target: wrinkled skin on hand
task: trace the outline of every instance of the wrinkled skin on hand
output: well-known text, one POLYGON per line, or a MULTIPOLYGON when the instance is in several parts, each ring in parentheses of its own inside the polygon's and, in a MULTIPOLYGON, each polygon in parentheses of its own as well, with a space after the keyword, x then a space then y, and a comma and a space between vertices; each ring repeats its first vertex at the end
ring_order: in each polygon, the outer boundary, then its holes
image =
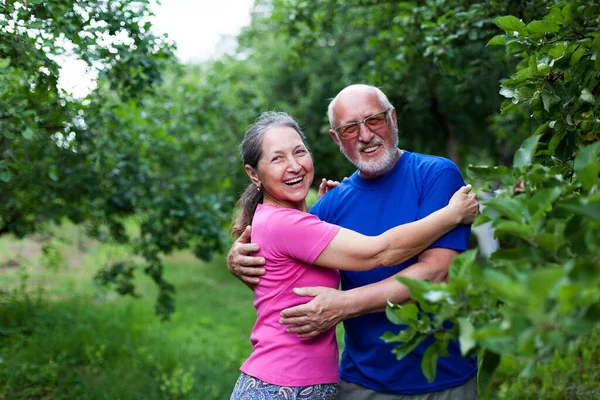
POLYGON ((298 337, 313 337, 327 331, 348 317, 345 311, 347 305, 345 292, 335 289, 324 287, 306 287, 304 288, 295 288, 294 291, 298 296, 309 296, 314 298, 310 302, 283 310, 281 313, 280 323, 291 326, 286 329, 287 332, 296 333, 298 337))

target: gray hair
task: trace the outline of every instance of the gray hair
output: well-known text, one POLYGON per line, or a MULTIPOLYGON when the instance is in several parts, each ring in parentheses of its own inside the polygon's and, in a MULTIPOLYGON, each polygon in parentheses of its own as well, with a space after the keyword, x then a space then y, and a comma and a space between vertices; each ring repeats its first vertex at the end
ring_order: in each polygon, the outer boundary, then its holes
MULTIPOLYGON (((240 147, 241 157, 244 165, 248 165, 254 169, 256 169, 262 156, 262 143, 264 135, 270 128, 277 127, 289 127, 293 129, 297 132, 306 148, 308 149, 305 136, 299 125, 289 114, 283 112, 269 111, 261 114, 255 121, 246 131, 240 147)), ((255 187, 251 182, 242 194, 237 204, 237 210, 233 217, 231 230, 233 239, 237 239, 251 222, 258 205, 263 202, 263 192, 255 187)))
POLYGON ((387 97, 380 89, 376 87, 371 85, 361 84, 356 84, 348 86, 338 93, 330 102, 328 106, 328 118, 332 129, 336 127, 336 122, 334 116, 334 110, 337 100, 342 92, 350 88, 360 88, 364 90, 371 90, 375 92, 380 103, 382 107, 388 109, 393 107, 391 103, 387 97))

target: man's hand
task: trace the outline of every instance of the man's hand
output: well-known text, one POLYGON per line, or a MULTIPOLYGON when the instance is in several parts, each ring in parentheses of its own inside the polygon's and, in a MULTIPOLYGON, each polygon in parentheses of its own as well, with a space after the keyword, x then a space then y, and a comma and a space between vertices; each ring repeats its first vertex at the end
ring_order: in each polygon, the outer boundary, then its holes
POLYGON ((293 325, 286 329, 287 332, 296 333, 298 337, 304 338, 313 337, 328 330, 350 316, 345 313, 346 300, 346 296, 345 292, 330 288, 324 287, 307 287, 303 288, 294 288, 295 295, 315 297, 310 302, 283 310, 280 315, 281 315, 280 323, 286 325, 293 325))
POLYGON ((250 243, 251 228, 249 225, 239 238, 233 244, 227 257, 227 263, 229 272, 235 276, 248 286, 252 288, 260 282, 259 276, 264 275, 266 271, 262 267, 265 263, 264 257, 255 257, 251 255, 260 249, 259 245, 250 243))

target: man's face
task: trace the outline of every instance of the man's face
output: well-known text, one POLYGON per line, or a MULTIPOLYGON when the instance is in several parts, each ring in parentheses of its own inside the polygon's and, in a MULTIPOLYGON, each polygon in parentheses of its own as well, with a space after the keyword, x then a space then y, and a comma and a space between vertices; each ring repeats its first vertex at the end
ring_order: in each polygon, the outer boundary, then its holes
MULTIPOLYGON (((398 141, 395 108, 386 115, 387 125, 372 131, 364 124, 360 124, 358 136, 348 139, 343 139, 332 129, 330 134, 342 152, 359 170, 362 176, 371 178, 383 175, 392 168, 396 160, 398 141)), ((374 91, 355 91, 346 93, 341 93, 336 102, 334 112, 336 128, 353 122, 361 121, 370 116, 385 110, 374 91)))

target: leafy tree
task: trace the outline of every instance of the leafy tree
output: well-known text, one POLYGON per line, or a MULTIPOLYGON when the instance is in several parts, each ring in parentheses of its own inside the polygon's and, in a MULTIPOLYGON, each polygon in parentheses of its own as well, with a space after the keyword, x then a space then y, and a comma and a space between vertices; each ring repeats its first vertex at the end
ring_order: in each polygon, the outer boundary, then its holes
POLYGON ((508 56, 519 59, 515 74, 502 82, 501 92, 506 98, 499 121, 523 114, 523 108, 531 115, 531 122, 538 125, 514 155, 512 169, 503 166, 471 167, 472 176, 486 183, 497 181, 500 185, 493 198, 484 202, 485 208, 476 223, 491 221, 502 244, 489 260, 477 258, 475 249, 464 253, 452 263, 448 284, 440 284, 402 279, 420 305, 394 306, 387 309, 390 321, 411 326, 398 335, 386 334, 385 340, 404 342, 395 349, 401 357, 429 335, 438 339, 424 354, 422 369, 427 379, 434 380, 438 356, 443 356, 448 340, 459 339, 464 356, 480 354, 479 388, 482 396, 489 396, 489 386, 493 373, 503 356, 517 357, 529 362, 521 374, 527 377, 538 362, 554 354, 555 348, 571 352, 579 340, 597 326, 600 320, 600 200, 599 192, 600 152, 598 111, 600 88, 600 4, 596 1, 550 1, 542 18, 525 21, 512 15, 497 18, 493 21, 505 32, 490 39, 489 45, 503 45, 508 56))
MULTIPOLYGON (((160 255, 191 246, 199 257, 207 258, 227 241, 223 229, 232 206, 231 181, 227 179, 232 151, 230 129, 221 129, 231 121, 209 111, 228 103, 224 97, 218 103, 210 91, 211 77, 205 78, 204 92, 175 65, 171 44, 153 34, 149 21, 148 1, 109 0, 105 1, 1 1, 0 34, 0 216, 0 233, 13 233, 20 237, 41 230, 50 220, 58 224, 64 218, 87 225, 97 237, 132 243, 146 261, 144 269, 159 286, 158 313, 165 318, 173 309, 173 286, 164 280, 160 255), (59 89, 57 57, 70 54, 78 58, 100 73, 96 89, 83 100, 73 98, 59 89), (139 225, 139 232, 128 232, 123 222, 134 217, 139 225)), ((115 284, 122 294, 135 294, 131 280, 137 265, 131 262, 119 262, 100 271, 97 278, 100 282, 115 284)), ((197 72, 189 75, 202 79, 197 72)))
POLYGON ((322 0, 309 2, 290 0, 262 0, 257 2, 251 27, 241 37, 242 53, 260 65, 262 61, 270 73, 260 78, 266 90, 266 103, 284 106, 304 124, 315 155, 316 165, 325 175, 337 177, 353 170, 331 144, 327 132, 329 128, 324 117, 327 101, 346 85, 359 82, 375 84, 383 89, 396 107, 400 124, 400 145, 412 150, 445 155, 466 165, 470 158, 495 158, 508 152, 514 144, 505 138, 499 140, 510 143, 499 147, 497 137, 492 134, 489 118, 502 102, 496 90, 499 80, 507 76, 514 62, 497 49, 484 46, 495 34, 492 18, 518 8, 522 2, 424 1, 389 2, 322 0), (279 44, 275 53, 267 50, 274 42, 279 44))

